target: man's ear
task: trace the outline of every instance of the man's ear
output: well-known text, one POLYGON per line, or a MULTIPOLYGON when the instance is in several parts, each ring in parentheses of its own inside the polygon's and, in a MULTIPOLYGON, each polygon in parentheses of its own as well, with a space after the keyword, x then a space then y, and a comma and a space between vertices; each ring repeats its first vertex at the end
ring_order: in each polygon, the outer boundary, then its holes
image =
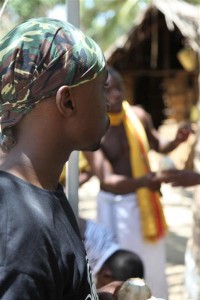
POLYGON ((68 117, 69 117, 74 113, 75 109, 75 104, 73 100, 72 99, 70 91, 70 87, 66 86, 63 86, 59 88, 56 95, 56 104, 59 111, 63 116, 68 117))

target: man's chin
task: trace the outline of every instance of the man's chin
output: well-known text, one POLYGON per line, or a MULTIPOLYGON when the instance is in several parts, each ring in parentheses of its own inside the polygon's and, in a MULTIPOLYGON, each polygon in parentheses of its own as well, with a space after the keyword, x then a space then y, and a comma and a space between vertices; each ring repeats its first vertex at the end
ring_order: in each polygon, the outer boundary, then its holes
POLYGON ((81 150, 83 151, 92 151, 93 152, 99 149, 101 145, 101 141, 100 141, 97 143, 87 147, 84 149, 81 150))
POLYGON ((103 135, 100 140, 92 145, 89 146, 84 148, 85 149, 80 149, 83 151, 94 151, 98 150, 101 146, 101 141, 102 139, 106 133, 110 125, 110 119, 108 115, 106 115, 106 122, 105 131, 103 135))
POLYGON ((100 149, 101 145, 100 141, 99 143, 94 146, 93 147, 91 151, 95 151, 99 149, 100 149))

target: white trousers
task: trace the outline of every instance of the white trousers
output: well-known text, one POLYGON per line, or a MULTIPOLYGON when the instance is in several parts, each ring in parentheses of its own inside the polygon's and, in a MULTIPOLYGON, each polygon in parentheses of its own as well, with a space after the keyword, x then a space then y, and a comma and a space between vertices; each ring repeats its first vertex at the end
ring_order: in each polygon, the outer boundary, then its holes
POLYGON ((149 243, 145 241, 142 236, 140 214, 136 196, 134 193, 123 195, 116 195, 108 192, 100 191, 97 197, 97 221, 112 229, 112 230, 116 237, 118 242, 122 248, 137 253, 143 261, 145 272, 145 280, 152 292, 153 296, 168 299, 167 290, 167 284, 165 270, 166 256, 165 239, 162 239, 155 243, 149 243))

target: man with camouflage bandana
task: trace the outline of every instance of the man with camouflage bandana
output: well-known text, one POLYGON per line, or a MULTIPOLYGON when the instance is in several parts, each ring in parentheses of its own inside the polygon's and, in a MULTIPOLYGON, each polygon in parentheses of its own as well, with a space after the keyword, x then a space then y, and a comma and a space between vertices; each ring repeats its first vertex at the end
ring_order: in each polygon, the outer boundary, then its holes
MULTIPOLYGON (((0 296, 1 300, 34 299, 62 300, 67 299, 75 300, 98 299, 95 286, 93 282, 85 251, 74 216, 61 186, 58 182, 62 169, 73 150, 94 150, 98 148, 100 141, 108 126, 107 107, 107 101, 104 91, 106 79, 105 61, 102 52, 96 43, 70 24, 56 20, 45 18, 32 19, 18 26, 5 36, 0 42, 0 80, 1 148, 5 153, 1 159, 0 172, 0 296)), ((104 288, 105 293, 99 293, 99 299, 114 299, 115 290, 119 287, 120 283, 113 284, 104 288)))

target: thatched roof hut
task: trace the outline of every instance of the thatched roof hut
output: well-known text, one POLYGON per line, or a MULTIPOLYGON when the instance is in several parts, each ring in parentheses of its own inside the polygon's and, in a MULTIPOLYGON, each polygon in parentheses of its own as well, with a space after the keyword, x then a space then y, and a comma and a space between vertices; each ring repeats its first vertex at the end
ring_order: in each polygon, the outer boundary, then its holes
POLYGON ((188 118, 191 106, 197 102, 198 94, 198 86, 197 81, 199 70, 198 54, 200 50, 200 7, 194 6, 180 0, 152 0, 151 4, 139 18, 137 22, 130 31, 122 36, 106 51, 105 55, 108 63, 117 69, 121 74, 125 82, 127 97, 129 101, 141 105, 152 115, 155 126, 158 127, 165 118, 174 118, 178 121, 188 118))

